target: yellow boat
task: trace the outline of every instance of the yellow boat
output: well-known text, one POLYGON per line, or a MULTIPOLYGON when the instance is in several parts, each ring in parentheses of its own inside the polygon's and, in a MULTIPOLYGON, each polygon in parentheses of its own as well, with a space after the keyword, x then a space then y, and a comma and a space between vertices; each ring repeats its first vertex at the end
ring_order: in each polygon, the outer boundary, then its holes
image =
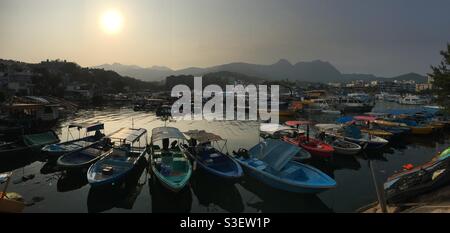
POLYGON ((401 123, 388 121, 384 120, 374 120, 373 122, 380 125, 393 127, 397 126, 398 127, 408 127, 405 123, 401 123))
POLYGON ((444 128, 445 126, 445 124, 444 123, 436 122, 430 122, 430 123, 429 125, 433 127, 435 129, 439 130, 444 128))
POLYGON ((21 200, 20 195, 19 195, 15 193, 6 193, 0 192, 0 213, 18 213, 22 212, 25 206, 24 202, 21 200))
POLYGON ((0 183, 2 183, 6 182, 3 191, 0 191, 0 213, 21 213, 25 206, 23 199, 20 195, 16 193, 6 192, 12 173, 10 172, 8 173, 4 173, 0 174, 0 183))
POLYGON ((393 135, 393 134, 387 131, 376 129, 361 129, 361 132, 365 132, 371 135, 381 137, 385 139, 388 139, 392 137, 393 135))
POLYGON ((409 126, 410 130, 411 128, 411 133, 414 135, 427 135, 433 133, 433 129, 435 129, 431 126, 409 126))

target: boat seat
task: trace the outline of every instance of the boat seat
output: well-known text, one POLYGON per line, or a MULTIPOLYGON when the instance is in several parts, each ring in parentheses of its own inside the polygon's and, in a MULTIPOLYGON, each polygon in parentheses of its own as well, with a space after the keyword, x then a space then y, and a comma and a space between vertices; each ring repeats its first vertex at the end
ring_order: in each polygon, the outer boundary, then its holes
POLYGON ((263 161, 259 160, 252 160, 252 161, 248 163, 251 166, 259 170, 264 170, 267 166, 263 161))

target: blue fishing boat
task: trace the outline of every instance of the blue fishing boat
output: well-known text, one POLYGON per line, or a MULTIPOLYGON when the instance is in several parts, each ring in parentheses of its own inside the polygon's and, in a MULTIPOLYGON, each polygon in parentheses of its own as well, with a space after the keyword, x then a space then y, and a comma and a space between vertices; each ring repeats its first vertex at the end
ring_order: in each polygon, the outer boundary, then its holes
POLYGON ((234 152, 236 161, 241 164, 249 175, 274 188, 290 192, 301 193, 308 193, 312 194, 321 192, 336 187, 336 181, 331 178, 327 175, 319 170, 311 166, 291 160, 296 154, 300 153, 300 148, 296 146, 280 140, 270 139, 266 139, 249 150, 241 149, 237 152, 234 152))
POLYGON ((87 148, 96 143, 97 143, 105 136, 103 132, 104 128, 104 123, 95 123, 91 124, 83 123, 73 123, 68 126, 67 131, 67 140, 64 142, 55 144, 51 144, 44 147, 40 150, 51 156, 56 156, 75 151, 81 150, 87 148), (78 130, 78 138, 74 139, 72 135, 71 129, 75 129, 74 128, 78 130), (84 137, 81 137, 81 129, 85 129, 85 133, 84 137), (91 131, 96 133, 94 135, 90 135, 91 131), (69 141, 69 135, 73 139, 69 141))
POLYGON ((372 135, 368 134, 370 133, 361 132, 361 130, 355 126, 351 125, 349 126, 344 127, 344 139, 351 142, 356 143, 363 147, 363 149, 367 149, 371 150, 375 149, 379 149, 383 147, 389 143, 389 141, 380 137, 372 135))
POLYGON ((426 163, 408 170, 403 171, 393 175, 387 179, 387 180, 384 184, 384 188, 386 195, 387 202, 394 203, 403 202, 424 193, 431 191, 449 184, 450 182, 450 147, 439 154, 432 158, 432 160, 426 163))
POLYGON ((87 168, 92 164, 103 157, 113 152, 113 150, 109 141, 108 138, 104 138, 101 142, 94 144, 87 148, 73 152, 67 153, 58 158, 57 165, 61 168, 66 170, 79 169, 87 168))
POLYGON ((147 142, 147 130, 142 128, 137 129, 131 128, 122 128, 122 129, 108 136, 113 144, 112 152, 108 154, 90 166, 87 172, 87 180, 91 186, 97 186, 110 184, 114 185, 121 181, 125 177, 135 168, 141 158, 145 157, 147 142))
POLYGON ((243 174, 241 166, 230 156, 222 152, 226 145, 226 140, 215 134, 207 132, 203 130, 191 130, 184 133, 189 136, 190 145, 183 145, 181 147, 185 154, 189 156, 194 162, 194 167, 198 166, 205 171, 219 177, 229 179, 235 179, 240 178, 243 174), (224 141, 222 148, 220 148, 219 142, 224 141), (215 143, 217 147, 213 147, 215 143))

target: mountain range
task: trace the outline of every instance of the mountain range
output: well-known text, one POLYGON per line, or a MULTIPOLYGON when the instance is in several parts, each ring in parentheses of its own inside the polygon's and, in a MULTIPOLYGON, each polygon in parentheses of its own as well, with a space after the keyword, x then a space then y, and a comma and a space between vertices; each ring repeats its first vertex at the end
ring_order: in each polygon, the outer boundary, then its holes
POLYGON ((380 77, 370 74, 343 74, 329 62, 317 60, 306 62, 300 62, 293 64, 285 59, 281 59, 277 62, 269 65, 254 64, 239 62, 225 64, 203 68, 196 67, 192 67, 176 70, 163 66, 155 66, 144 68, 133 65, 124 65, 119 63, 105 64, 94 67, 108 70, 112 70, 122 75, 128 76, 147 81, 163 81, 165 77, 173 75, 202 75, 213 72, 228 71, 270 80, 280 80, 301 81, 326 83, 331 82, 339 82, 357 80, 365 80, 369 81, 390 79, 393 80, 413 80, 419 83, 426 82, 427 78, 422 75, 414 73, 409 73, 393 77, 380 77))

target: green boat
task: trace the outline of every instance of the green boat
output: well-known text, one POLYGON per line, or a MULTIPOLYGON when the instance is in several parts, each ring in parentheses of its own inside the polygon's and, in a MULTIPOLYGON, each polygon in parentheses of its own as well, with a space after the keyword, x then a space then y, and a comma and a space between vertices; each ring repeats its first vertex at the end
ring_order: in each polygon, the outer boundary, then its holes
POLYGON ((26 154, 30 152, 35 152, 39 151, 41 147, 50 144, 59 142, 59 139, 55 132, 51 131, 46 132, 34 134, 23 135, 21 140, 10 142, 4 142, 0 144, 0 158, 5 157, 9 157, 14 156, 20 154, 26 154))
POLYGON ((190 161, 180 148, 181 144, 187 140, 184 136, 177 128, 171 127, 159 127, 153 129, 152 133, 150 151, 151 158, 150 159, 151 169, 155 177, 159 180, 162 185, 173 192, 177 192, 183 189, 188 183, 192 173, 192 167, 190 161))

